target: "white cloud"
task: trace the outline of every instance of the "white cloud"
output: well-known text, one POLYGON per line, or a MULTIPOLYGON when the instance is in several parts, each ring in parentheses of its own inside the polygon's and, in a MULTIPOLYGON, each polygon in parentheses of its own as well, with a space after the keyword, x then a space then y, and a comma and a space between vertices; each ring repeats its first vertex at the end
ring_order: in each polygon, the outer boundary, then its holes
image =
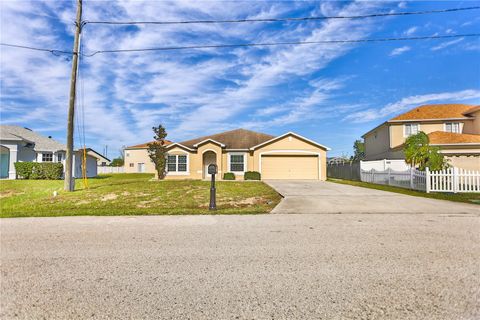
POLYGON ((438 45, 431 48, 432 51, 436 51, 444 49, 458 43, 463 41, 465 39, 463 38, 459 38, 450 41, 444 42, 438 45))
POLYGON ((411 27, 404 32, 404 36, 405 35, 409 36, 414 34, 418 29, 418 27, 416 26, 412 26, 414 27, 411 27))
POLYGON ((406 52, 411 50, 411 47, 407 46, 401 46, 403 47, 396 48, 390 52, 389 56, 395 56, 400 55, 406 52))
POLYGON ((357 123, 367 122, 395 115, 417 106, 424 104, 437 103, 447 103, 471 101, 480 99, 480 90, 469 89, 471 90, 465 90, 453 92, 434 93, 430 94, 418 95, 406 97, 396 102, 388 104, 380 109, 369 109, 362 111, 356 112, 345 117, 345 120, 351 121, 357 123))
POLYGON ((398 7, 403 9, 407 7, 407 3, 406 1, 402 1, 398 3, 398 7))
POLYGON ((359 104, 355 104, 341 105, 334 101, 339 94, 336 92, 344 87, 345 83, 349 77, 337 79, 318 79, 310 82, 312 90, 303 94, 294 100, 286 104, 273 106, 262 110, 256 113, 257 119, 241 123, 241 127, 253 129, 261 129, 279 126, 283 126, 301 122, 310 122, 316 120, 339 117, 346 113, 354 111, 366 106, 359 104))
MULTIPOLYGON (((83 59, 81 71, 84 79, 85 125, 88 143, 101 146, 107 144, 112 151, 124 144, 140 143, 151 139, 151 127, 159 123, 166 125, 171 138, 176 140, 236 127, 240 124, 253 128, 271 127, 311 120, 328 118, 358 111, 363 105, 340 105, 334 100, 346 79, 324 78, 312 82, 319 71, 326 68, 335 60, 349 53, 357 45, 347 44, 326 45, 296 45, 260 48, 219 49, 99 55, 83 59), (302 84, 301 89, 291 88, 291 84, 302 84)), ((271 42, 286 40, 310 41, 367 37, 379 29, 378 20, 345 19, 313 23, 288 24, 288 28, 273 28, 258 23, 122 27, 114 26, 88 25, 84 28, 83 43, 86 52, 103 49, 136 48, 217 43, 271 42)), ((68 101, 70 62, 50 54, 2 48, 0 59, 2 90, 2 123, 15 123, 41 130, 54 129, 63 139, 68 101), (16 101, 18 97, 25 98, 26 102, 16 101)), ((148 1, 111 1, 107 7, 103 1, 84 1, 85 13, 84 18, 88 20, 164 20, 223 19, 286 16, 297 14, 304 3, 238 2, 208 2, 174 1, 170 2, 148 1)), ((1 6, 1 41, 46 47, 70 49, 74 11, 73 2, 49 1, 2 1, 1 6)), ((323 2, 314 8, 309 3, 310 14, 349 15, 377 12, 391 5, 380 2, 359 1, 355 2, 323 2)), ((392 56, 408 51, 402 46, 401 51, 392 56)))

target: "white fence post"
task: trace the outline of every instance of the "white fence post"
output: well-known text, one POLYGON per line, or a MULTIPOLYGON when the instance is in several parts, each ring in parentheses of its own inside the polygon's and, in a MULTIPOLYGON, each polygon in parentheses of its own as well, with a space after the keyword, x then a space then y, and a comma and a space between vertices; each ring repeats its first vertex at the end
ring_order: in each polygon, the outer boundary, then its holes
POLYGON ((426 176, 426 193, 430 193, 430 182, 431 184, 430 177, 430 171, 428 167, 427 167, 425 172, 426 176))
POLYGON ((410 188, 413 189, 414 189, 414 169, 412 168, 410 168, 410 188))
POLYGON ((456 193, 458 192, 459 184, 459 175, 458 168, 454 167, 453 170, 453 177, 452 181, 453 187, 453 192, 456 193))

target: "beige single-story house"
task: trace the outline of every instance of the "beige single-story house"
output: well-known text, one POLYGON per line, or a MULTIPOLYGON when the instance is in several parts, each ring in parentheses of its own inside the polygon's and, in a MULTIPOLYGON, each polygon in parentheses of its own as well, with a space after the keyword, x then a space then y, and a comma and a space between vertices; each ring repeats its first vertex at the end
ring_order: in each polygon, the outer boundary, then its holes
MULTIPOLYGON (((166 141, 168 153, 166 170, 167 172, 166 179, 208 179, 207 167, 211 164, 216 164, 218 168, 218 178, 221 179, 226 172, 233 172, 237 179, 243 179, 245 171, 256 171, 261 173, 262 179, 303 179, 326 180, 326 163, 328 147, 293 132, 289 132, 279 136, 275 136, 243 129, 237 129, 229 131, 176 143, 166 141)), ((155 168, 148 156, 148 143, 125 148, 125 172, 148 172, 155 173, 155 168)))
POLYGON ((460 104, 436 104, 419 106, 397 116, 383 123, 369 131, 362 136, 365 142, 365 160, 396 159, 404 159, 403 147, 407 137, 422 131, 429 135, 430 145, 437 146, 447 159, 450 165, 467 170, 480 170, 480 106, 460 104))

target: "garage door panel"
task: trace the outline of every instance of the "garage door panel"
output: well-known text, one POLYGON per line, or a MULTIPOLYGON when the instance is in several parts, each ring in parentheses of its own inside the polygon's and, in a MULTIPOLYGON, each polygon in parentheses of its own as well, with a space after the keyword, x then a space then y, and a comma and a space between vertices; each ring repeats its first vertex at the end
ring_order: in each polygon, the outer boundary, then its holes
POLYGON ((318 163, 318 157, 311 155, 262 155, 262 179, 318 179, 319 172, 318 163))

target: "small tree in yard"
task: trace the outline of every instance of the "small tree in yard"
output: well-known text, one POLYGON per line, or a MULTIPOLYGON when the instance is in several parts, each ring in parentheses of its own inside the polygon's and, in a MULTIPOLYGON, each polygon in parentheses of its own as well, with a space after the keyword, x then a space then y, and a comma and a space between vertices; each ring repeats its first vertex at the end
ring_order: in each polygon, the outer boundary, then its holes
POLYGON ((404 152, 405 154, 405 160, 410 166, 414 167, 418 167, 419 170, 424 171, 428 167, 431 171, 441 170, 447 167, 447 163, 443 155, 439 152, 440 150, 438 147, 430 146, 429 141, 428 135, 423 132, 419 132, 418 134, 408 137, 405 142, 404 152))
POLYGON ((116 158, 111 161, 110 166, 115 167, 120 167, 124 165, 124 161, 123 158, 119 158, 121 157, 117 158, 116 158))
POLYGON ((354 156, 350 159, 353 161, 359 161, 364 159, 365 157, 365 143, 360 140, 356 140, 353 147, 354 149, 354 156))
POLYGON ((152 129, 155 133, 154 138, 154 142, 148 144, 148 154, 150 158, 154 164, 158 175, 158 179, 164 179, 166 172, 165 168, 166 166, 166 158, 167 154, 165 142, 165 139, 167 135, 165 128, 161 124, 157 127, 153 127, 152 129))

